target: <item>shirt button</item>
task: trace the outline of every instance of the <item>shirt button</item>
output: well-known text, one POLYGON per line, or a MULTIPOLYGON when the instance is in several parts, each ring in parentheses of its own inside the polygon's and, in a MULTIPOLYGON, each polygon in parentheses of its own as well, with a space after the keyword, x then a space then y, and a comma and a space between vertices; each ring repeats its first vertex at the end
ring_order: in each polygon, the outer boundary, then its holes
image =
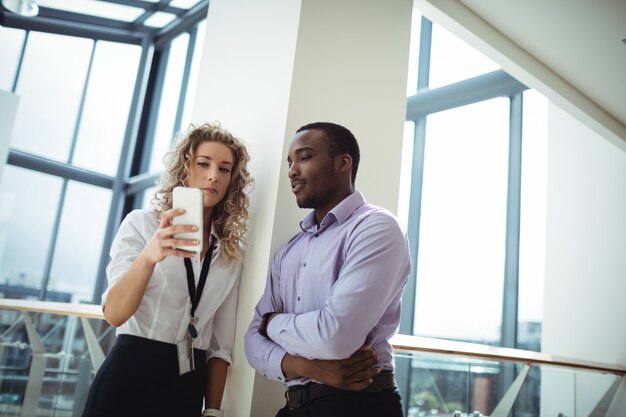
POLYGON ((304 264, 303 262, 303 267, 306 267, 307 265, 306 261, 304 264))
POLYGON ((300 296, 299 297, 298 295, 297 300, 300 301, 300 296))

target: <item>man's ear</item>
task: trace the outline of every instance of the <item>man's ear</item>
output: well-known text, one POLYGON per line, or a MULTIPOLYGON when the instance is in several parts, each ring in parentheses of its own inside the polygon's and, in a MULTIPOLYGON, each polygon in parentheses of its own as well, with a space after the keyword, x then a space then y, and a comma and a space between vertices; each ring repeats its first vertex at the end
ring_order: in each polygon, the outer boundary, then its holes
POLYGON ((352 169, 352 159, 351 155, 346 153, 347 154, 343 154, 339 155, 339 161, 340 165, 339 168, 340 172, 347 172, 351 173, 352 169))

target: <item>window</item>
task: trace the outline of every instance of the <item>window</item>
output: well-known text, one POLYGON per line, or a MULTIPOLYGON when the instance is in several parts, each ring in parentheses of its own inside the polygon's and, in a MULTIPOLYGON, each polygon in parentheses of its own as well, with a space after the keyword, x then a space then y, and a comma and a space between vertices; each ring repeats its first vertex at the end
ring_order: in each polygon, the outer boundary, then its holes
MULTIPOLYGON (((540 351, 545 219, 546 125, 547 107, 545 99, 498 68, 496 64, 448 32, 418 15, 414 14, 409 65, 408 95, 398 215, 408 229, 414 267, 404 295, 400 333, 540 351)), ((408 360, 400 355, 396 360, 398 375, 408 415, 419 414, 426 397, 443 396, 449 404, 467 404, 467 410, 491 410, 495 404, 479 404, 463 396, 468 389, 459 390, 455 383, 465 381, 471 386, 505 387, 512 382, 513 372, 497 365, 485 372, 474 373, 449 363, 442 367, 430 367, 414 358, 408 360)), ((533 415, 539 412, 538 397, 530 395, 527 406, 533 415)), ((534 377, 532 384, 539 385, 539 377, 534 377)))
POLYGON ((190 85, 194 85, 203 39, 209 0, 194 0, 167 2, 155 9, 154 3, 130 1, 71 2, 55 0, 40 0, 40 16, 22 20, 3 8, 0 30, 0 89, 16 93, 20 97, 7 163, 0 182, 0 283, 8 285, 8 293, 27 298, 98 303, 106 281, 104 273, 112 240, 122 218, 129 210, 149 203, 164 152, 169 148, 174 132, 189 121, 189 107, 193 94, 186 94, 190 85))
POLYGON ((507 165, 508 147, 508 99, 498 98, 434 114, 428 117, 424 155, 424 173, 420 227, 420 248, 417 261, 417 291, 414 332, 421 335, 497 344, 500 338, 504 253, 504 242, 506 219, 507 165))
POLYGON ((141 55, 141 48, 137 45, 122 44, 104 41, 98 41, 95 46, 95 50, 79 128, 75 152, 72 161, 73 165, 112 176, 116 175, 121 150, 124 137, 141 55))

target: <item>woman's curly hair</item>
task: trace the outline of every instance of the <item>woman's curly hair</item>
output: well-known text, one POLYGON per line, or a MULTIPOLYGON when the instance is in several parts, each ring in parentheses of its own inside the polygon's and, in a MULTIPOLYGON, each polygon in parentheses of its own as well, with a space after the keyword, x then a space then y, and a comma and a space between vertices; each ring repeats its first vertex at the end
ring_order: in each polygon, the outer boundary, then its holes
POLYGON ((164 156, 165 169, 162 174, 158 185, 158 189, 151 201, 156 213, 157 219, 161 219, 164 212, 172 207, 172 191, 177 186, 183 185, 190 175, 190 168, 199 145, 204 142, 218 142, 224 144, 233 152, 234 164, 228 189, 223 199, 214 207, 212 215, 212 224, 218 235, 226 263, 242 259, 241 247, 246 243, 244 235, 247 229, 247 225, 249 200, 247 194, 248 188, 252 186, 253 181, 247 169, 247 163, 251 160, 244 144, 223 128, 217 122, 198 125, 192 125, 185 131, 179 133, 175 147, 164 156))

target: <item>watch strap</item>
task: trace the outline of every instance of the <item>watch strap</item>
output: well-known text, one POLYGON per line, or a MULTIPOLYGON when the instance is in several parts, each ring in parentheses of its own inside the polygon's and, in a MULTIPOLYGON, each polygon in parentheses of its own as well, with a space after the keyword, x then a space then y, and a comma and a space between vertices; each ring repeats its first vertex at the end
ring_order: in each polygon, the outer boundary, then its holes
POLYGON ((267 338, 269 338, 268 334, 267 333, 267 328, 270 317, 276 312, 267 312, 262 316, 258 331, 259 334, 267 338))
POLYGON ((215 409, 209 408, 210 409, 205 409, 202 413, 201 417, 223 417, 224 413, 223 414, 223 410, 219 409, 215 409))

